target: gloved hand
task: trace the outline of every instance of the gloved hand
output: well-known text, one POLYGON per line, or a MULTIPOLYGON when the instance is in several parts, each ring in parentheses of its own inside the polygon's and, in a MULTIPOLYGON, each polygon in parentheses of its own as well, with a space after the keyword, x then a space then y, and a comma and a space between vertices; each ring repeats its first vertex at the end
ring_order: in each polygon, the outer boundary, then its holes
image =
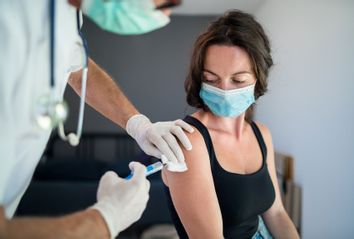
POLYGON ((118 234, 140 218, 143 212, 146 207, 149 195, 150 184, 145 175, 146 169, 142 164, 135 162, 131 162, 129 166, 133 173, 133 177, 129 180, 121 179, 115 172, 111 171, 108 172, 103 175, 100 181, 97 193, 97 203, 90 208, 99 210, 107 225, 110 232, 111 238, 115 238, 118 234))
POLYGON ((187 150, 191 150, 192 146, 188 138, 185 134, 183 130, 185 130, 191 133, 194 131, 192 127, 184 121, 179 119, 174 121, 151 123, 149 119, 145 116, 140 114, 139 115, 135 115, 130 118, 127 123, 126 128, 127 133, 133 137, 137 142, 143 151, 147 154, 155 157, 161 159, 163 154, 167 160, 165 163, 171 162, 173 164, 185 164, 185 159, 182 151, 175 137, 175 135, 178 139, 187 150))

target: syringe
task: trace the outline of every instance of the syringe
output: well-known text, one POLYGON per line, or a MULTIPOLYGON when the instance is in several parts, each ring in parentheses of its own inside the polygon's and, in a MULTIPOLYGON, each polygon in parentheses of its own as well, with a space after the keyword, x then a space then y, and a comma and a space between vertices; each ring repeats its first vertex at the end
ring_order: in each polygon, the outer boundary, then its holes
MULTIPOLYGON (((156 163, 146 166, 146 176, 148 176, 159 171, 163 168, 163 164, 160 162, 156 162, 156 163)), ((124 179, 128 180, 132 178, 133 176, 133 172, 131 172, 130 175, 129 175, 124 179)))

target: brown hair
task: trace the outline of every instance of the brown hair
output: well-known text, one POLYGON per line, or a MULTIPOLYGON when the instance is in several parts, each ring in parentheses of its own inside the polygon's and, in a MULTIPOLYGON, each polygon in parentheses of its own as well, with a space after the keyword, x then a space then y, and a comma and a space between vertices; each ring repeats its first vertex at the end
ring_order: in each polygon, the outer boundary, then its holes
MULTIPOLYGON (((267 91, 267 79, 270 67, 274 64, 270 53, 271 50, 269 41, 261 25, 256 21, 252 15, 237 10, 233 10, 226 13, 215 21, 210 24, 206 31, 199 36, 195 43, 188 75, 185 84, 185 88, 187 95, 187 101, 190 106, 207 110, 206 106, 200 97, 199 94, 201 87, 205 56, 207 48, 212 45, 218 45, 237 46, 243 48, 248 54, 251 60, 252 68, 257 80, 255 88, 255 98, 257 99, 267 91)), ((253 111, 251 107, 249 111, 253 111)), ((247 112, 251 114, 253 112, 247 112)))

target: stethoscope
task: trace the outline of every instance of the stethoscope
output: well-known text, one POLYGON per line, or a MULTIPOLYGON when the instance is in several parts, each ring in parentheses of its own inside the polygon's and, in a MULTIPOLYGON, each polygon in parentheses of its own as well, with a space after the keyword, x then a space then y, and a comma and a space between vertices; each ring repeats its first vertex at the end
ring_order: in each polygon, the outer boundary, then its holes
POLYGON ((37 103, 36 121, 40 128, 48 130, 57 127, 59 135, 64 141, 68 141, 71 146, 78 146, 82 132, 85 102, 87 78, 88 66, 88 56, 87 43, 80 29, 80 14, 77 10, 77 25, 78 33, 82 40, 83 46, 84 63, 83 65, 80 103, 78 123, 76 134, 74 133, 65 134, 64 123, 68 116, 68 106, 65 100, 59 98, 58 92, 55 92, 55 43, 55 0, 50 0, 49 6, 50 24, 50 94, 41 95, 37 103))

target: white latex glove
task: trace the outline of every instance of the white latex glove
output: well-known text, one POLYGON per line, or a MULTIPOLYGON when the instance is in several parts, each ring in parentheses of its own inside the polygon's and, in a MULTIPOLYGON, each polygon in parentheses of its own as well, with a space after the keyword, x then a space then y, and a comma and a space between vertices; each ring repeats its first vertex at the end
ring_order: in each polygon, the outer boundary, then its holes
POLYGON ((149 195, 150 184, 145 175, 146 171, 146 167, 137 162, 131 162, 129 166, 133 173, 133 177, 129 180, 124 179, 119 177, 115 172, 111 171, 108 172, 103 175, 99 183, 97 194, 97 203, 91 207, 91 208, 99 211, 104 219, 110 232, 111 238, 115 238, 118 234, 140 218, 143 212, 146 207, 149 195))
POLYGON ((182 120, 179 119, 174 121, 151 123, 149 119, 145 116, 140 114, 139 115, 135 115, 130 118, 127 123, 126 128, 127 133, 133 137, 137 142, 143 151, 147 154, 155 157, 161 159, 162 155, 166 156, 167 162, 162 163, 173 164, 185 164, 185 159, 182 151, 177 141, 177 138, 187 150, 191 150, 192 146, 188 138, 183 130, 185 130, 191 133, 195 130, 191 126, 182 120))

